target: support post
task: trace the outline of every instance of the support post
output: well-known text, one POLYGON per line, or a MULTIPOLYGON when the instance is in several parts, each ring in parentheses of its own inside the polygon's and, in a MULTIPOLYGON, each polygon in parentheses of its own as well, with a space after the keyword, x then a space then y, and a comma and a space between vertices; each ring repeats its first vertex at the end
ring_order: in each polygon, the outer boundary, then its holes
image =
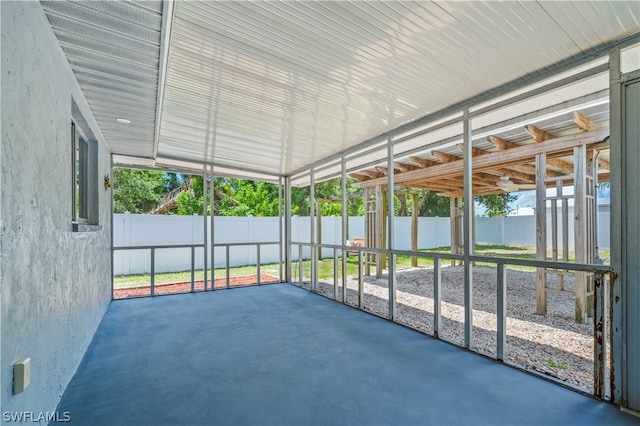
POLYGON ((278 261, 279 277, 279 281, 283 283, 283 208, 282 204, 283 198, 282 189, 282 176, 278 180, 278 234, 279 236, 278 241, 279 263, 278 261))
POLYGON ((195 248, 193 245, 190 249, 191 254, 190 258, 191 262, 191 269, 190 280, 191 290, 192 294, 195 290, 195 248))
POLYGON ((439 338, 440 331, 441 317, 441 259, 437 256, 434 260, 434 324, 434 337, 439 338))
MULTIPOLYGON (((587 251, 587 215, 586 206, 587 202, 586 197, 586 147, 584 145, 574 148, 574 230, 575 258, 577 263, 587 263, 586 255, 587 251)), ((575 321, 581 324, 585 324, 587 319, 587 274, 583 271, 576 271, 574 284, 575 302, 575 321)))
MULTIPOLYGON (((418 250, 418 196, 415 192, 411 194, 412 200, 412 210, 411 233, 411 250, 415 252, 418 250)), ((412 255, 411 260, 411 267, 417 267, 418 265, 417 257, 412 255)))
POLYGON ((256 269, 257 281, 257 285, 261 285, 261 256, 261 246, 258 242, 258 244, 256 244, 256 269))
POLYGON ((203 171, 203 212, 204 246, 203 250, 204 258, 204 291, 208 291, 208 271, 207 267, 208 259, 208 250, 209 246, 208 237, 207 226, 208 228, 207 219, 207 186, 206 184, 207 180, 207 176, 206 165, 203 171))
POLYGON ((225 286, 228 290, 230 287, 230 246, 226 244, 225 249, 225 270, 226 282, 225 286))
POLYGON ((358 298, 357 303, 358 309, 362 310, 364 308, 363 299, 363 295, 364 291, 363 286, 363 282, 362 259, 362 251, 358 250, 357 254, 358 264, 358 298))
POLYGON ((333 298, 336 302, 338 299, 338 249, 333 248, 333 298))
MULTIPOLYGON (((342 227, 341 238, 343 248, 342 253, 341 271, 342 277, 342 302, 346 304, 347 276, 347 267, 348 251, 343 247, 346 247, 348 238, 348 217, 347 194, 347 183, 346 160, 343 155, 341 158, 341 197, 342 201, 341 210, 341 223, 342 227)), ((366 198, 365 200, 365 208, 366 210, 366 198)), ((365 218, 367 214, 365 210, 365 218)))
MULTIPOLYGON (((384 201, 382 187, 377 184, 375 191, 376 214, 375 215, 375 231, 374 229, 375 241, 372 247, 379 248, 384 248, 383 242, 384 228, 384 219, 385 215, 384 208, 384 201)), ((382 274, 382 269, 383 265, 382 258, 382 254, 376 252, 375 256, 376 270, 376 277, 380 278, 382 274)))
MULTIPOLYGON (((322 210, 323 200, 318 200, 316 204, 316 227, 317 243, 321 245, 322 243, 322 210)), ((320 260, 322 259, 322 248, 318 246, 317 251, 317 259, 320 260)))
POLYGON ((467 349, 471 347, 473 338, 473 269, 470 258, 474 254, 473 208, 472 167, 472 127, 468 108, 465 108, 463 115, 463 138, 464 158, 463 162, 464 168, 464 213, 463 217, 464 241, 464 300, 465 304, 464 345, 467 349))
MULTIPOLYGON (((634 150, 626 140, 624 97, 625 88, 622 81, 620 49, 616 49, 609 56, 610 99, 609 108, 611 150, 610 148, 611 179, 611 266, 620 276, 618 282, 611 281, 611 298, 609 302, 613 311, 611 355, 613 359, 612 376, 613 401, 624 405, 628 398, 628 386, 627 377, 637 377, 633 384, 636 389, 640 386, 637 362, 630 368, 626 365, 629 358, 624 348, 627 343, 627 318, 625 297, 628 283, 636 284, 638 277, 626 277, 625 272, 638 260, 632 260, 630 265, 627 255, 637 251, 627 245, 629 229, 625 229, 630 216, 636 216, 635 212, 627 210, 634 207, 633 201, 637 201, 637 197, 627 200, 633 189, 633 183, 628 181, 629 174, 626 156, 634 150)), ((637 161, 630 161, 629 166, 638 168, 637 161)), ((640 411, 640 405, 636 403, 635 409, 640 411)), ((639 307, 635 303, 636 317, 639 307)), ((638 353, 631 359, 638 360, 638 353)), ((636 332, 638 322, 635 323, 636 332)))
POLYGON ((506 290, 507 270, 505 264, 499 263, 497 266, 497 359, 501 361, 505 361, 506 339, 506 317, 507 303, 506 290))
MULTIPOLYGON (((211 271, 211 289, 215 291, 215 241, 214 237, 215 233, 215 226, 214 222, 215 210, 214 204, 215 200, 214 183, 214 170, 211 166, 210 173, 210 186, 209 184, 210 196, 209 198, 210 202, 210 233, 211 249, 210 253, 211 271)), ((205 183, 206 186, 206 180, 205 183)))
POLYGON ((316 243, 315 220, 315 207, 316 203, 315 196, 315 177, 314 170, 311 168, 310 175, 310 188, 309 203, 310 225, 310 242, 312 245, 310 248, 310 288, 312 292, 316 292, 316 283, 315 274, 317 265, 316 260, 316 252, 313 245, 316 243))
POLYGON ((394 174, 394 149, 391 139, 387 139, 388 181, 388 194, 387 205, 388 209, 387 234, 387 247, 389 251, 388 268, 389 306, 389 319, 395 322, 395 299, 396 295, 395 288, 395 261, 396 257, 394 253, 394 230, 395 202, 394 191, 395 187, 394 174))
POLYGON ((285 282, 292 283, 292 249, 291 245, 292 239, 291 205, 291 178, 287 176, 284 180, 284 236, 281 235, 281 239, 284 238, 285 276, 285 282))
MULTIPOLYGON (((536 155, 536 252, 536 260, 546 260, 547 243, 546 232, 546 153, 536 155)), ((536 313, 540 315, 547 315, 547 309, 546 276, 545 268, 538 267, 536 270, 536 313)))
POLYGON ((151 248, 150 251, 150 263, 151 261, 150 268, 150 292, 151 296, 155 296, 155 248, 151 248))

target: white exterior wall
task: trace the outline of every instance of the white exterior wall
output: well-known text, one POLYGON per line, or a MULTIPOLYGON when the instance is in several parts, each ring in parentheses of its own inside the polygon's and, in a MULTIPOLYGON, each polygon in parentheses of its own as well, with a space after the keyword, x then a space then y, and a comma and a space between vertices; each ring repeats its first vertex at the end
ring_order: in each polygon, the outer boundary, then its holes
POLYGON ((2 67, 1 74, 2 143, 0 180, 2 184, 0 212, 1 222, 0 278, 1 310, 0 392, 1 412, 38 412, 54 411, 90 342, 111 298, 111 257, 110 190, 105 191, 99 181, 99 231, 72 233, 72 189, 71 144, 72 97, 77 104, 90 129, 98 139, 98 179, 110 172, 110 155, 67 61, 38 2, 0 2, 2 67), (22 357, 31 358, 31 383, 22 394, 12 395, 13 364, 22 357))

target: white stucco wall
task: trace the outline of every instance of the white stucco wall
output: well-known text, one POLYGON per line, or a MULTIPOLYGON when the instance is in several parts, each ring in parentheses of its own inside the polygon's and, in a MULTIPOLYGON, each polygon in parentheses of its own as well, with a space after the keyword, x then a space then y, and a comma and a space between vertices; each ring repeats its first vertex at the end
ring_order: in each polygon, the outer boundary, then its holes
POLYGON ((99 145, 99 180, 110 171, 110 154, 72 72, 38 2, 0 2, 1 26, 1 91, 2 131, 1 172, 2 191, 0 208, 1 228, 0 272, 1 302, 0 412, 36 412, 53 411, 79 363, 110 301, 111 260, 110 189, 106 192, 99 181, 99 231, 74 233, 71 224, 71 149, 70 130, 73 97, 99 145), (20 395, 12 395, 12 364, 21 357, 31 357, 31 385, 20 395))

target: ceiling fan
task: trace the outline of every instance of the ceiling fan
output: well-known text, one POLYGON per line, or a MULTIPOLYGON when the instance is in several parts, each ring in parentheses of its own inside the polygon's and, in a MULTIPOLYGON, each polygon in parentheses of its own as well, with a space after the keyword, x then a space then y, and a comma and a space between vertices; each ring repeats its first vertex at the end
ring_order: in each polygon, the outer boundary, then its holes
POLYGON ((506 192, 515 192, 530 189, 535 189, 537 185, 533 184, 516 184, 507 176, 502 176, 496 184, 499 188, 506 192))

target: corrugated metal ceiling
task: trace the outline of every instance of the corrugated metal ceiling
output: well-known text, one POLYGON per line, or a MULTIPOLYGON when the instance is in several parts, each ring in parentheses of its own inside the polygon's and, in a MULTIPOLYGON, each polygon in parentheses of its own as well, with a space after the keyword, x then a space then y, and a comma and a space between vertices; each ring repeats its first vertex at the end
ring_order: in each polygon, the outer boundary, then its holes
MULTIPOLYGON (((180 161, 200 164, 204 162, 271 175, 286 175, 396 127, 552 65, 640 31, 640 2, 339 2, 319 1, 263 2, 184 2, 175 2, 160 117, 156 116, 161 57, 162 4, 158 2, 43 2, 44 8, 113 152, 125 156, 153 157, 156 147, 158 164, 180 161), (124 128, 113 120, 123 114, 134 123, 124 128), (156 119, 160 120, 158 140, 154 140, 156 119)), ((591 90, 586 83, 584 95, 591 90)))

